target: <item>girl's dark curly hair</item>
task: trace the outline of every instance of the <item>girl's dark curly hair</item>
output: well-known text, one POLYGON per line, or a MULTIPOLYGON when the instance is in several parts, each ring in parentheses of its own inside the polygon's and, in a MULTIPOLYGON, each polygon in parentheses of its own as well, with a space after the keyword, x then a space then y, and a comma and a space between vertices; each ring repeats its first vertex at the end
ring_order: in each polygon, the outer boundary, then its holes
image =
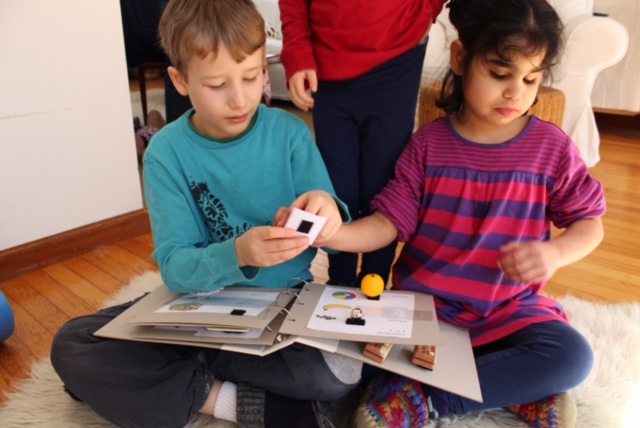
MULTIPOLYGON (((448 4, 450 21, 457 30, 459 39, 464 47, 466 53, 463 63, 463 72, 467 72, 471 63, 477 58, 482 58, 492 52, 502 59, 508 60, 514 51, 527 55, 544 50, 545 58, 541 66, 544 71, 543 81, 554 81, 553 71, 561 56, 564 44, 563 35, 563 25, 553 7, 545 0, 451 0, 448 4)), ((445 75, 440 98, 435 104, 449 114, 459 112, 464 102, 461 76, 450 70, 445 75)))

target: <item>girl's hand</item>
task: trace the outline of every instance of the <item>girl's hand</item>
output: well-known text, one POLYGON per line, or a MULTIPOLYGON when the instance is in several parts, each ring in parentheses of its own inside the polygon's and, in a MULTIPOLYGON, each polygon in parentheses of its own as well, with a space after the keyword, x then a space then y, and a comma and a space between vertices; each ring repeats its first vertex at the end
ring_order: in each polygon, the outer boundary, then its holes
POLYGON ((589 218, 576 221, 558 236, 546 241, 511 242, 500 248, 502 255, 498 262, 499 266, 511 280, 528 283, 539 282, 548 279, 560 268, 582 259, 595 249, 602 240, 604 232, 601 218, 589 218))
POLYGON ((554 246, 549 244, 549 242, 533 241, 528 241, 524 242, 512 242, 500 247, 501 256, 498 261, 498 265, 509 278, 514 281, 526 283, 534 283, 548 280, 557 270, 560 266, 558 263, 559 257, 555 253, 554 246))
POLYGON ((318 190, 316 191, 310 191, 305 193, 299 197, 287 208, 280 208, 277 213, 274 222, 275 226, 284 226, 292 208, 297 208, 318 216, 326 217, 327 221, 320 233, 314 242, 312 247, 320 247, 336 233, 342 224, 342 217, 334 199, 328 192, 318 190))

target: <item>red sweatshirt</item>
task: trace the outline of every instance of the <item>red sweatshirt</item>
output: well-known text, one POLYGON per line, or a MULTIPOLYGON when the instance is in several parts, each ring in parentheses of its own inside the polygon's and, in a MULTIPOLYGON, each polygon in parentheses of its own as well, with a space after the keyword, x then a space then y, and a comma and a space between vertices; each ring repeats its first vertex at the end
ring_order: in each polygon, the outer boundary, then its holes
POLYGON ((309 69, 317 70, 320 80, 339 81, 359 77, 376 67, 406 52, 418 44, 442 9, 447 0, 279 0, 284 43, 281 59, 286 71, 287 80, 298 71, 309 69))

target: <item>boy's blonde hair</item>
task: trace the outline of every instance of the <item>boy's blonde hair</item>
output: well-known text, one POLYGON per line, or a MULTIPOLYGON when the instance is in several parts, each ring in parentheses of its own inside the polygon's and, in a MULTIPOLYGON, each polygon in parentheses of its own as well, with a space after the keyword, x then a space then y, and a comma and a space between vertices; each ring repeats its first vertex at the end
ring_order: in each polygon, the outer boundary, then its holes
POLYGON ((235 61, 240 62, 260 48, 265 45, 266 37, 264 20, 251 0, 171 0, 167 5, 160 20, 158 32, 161 46, 168 56, 172 64, 185 78, 189 62, 195 55, 202 59, 210 53, 217 55, 221 42, 225 46, 235 61))

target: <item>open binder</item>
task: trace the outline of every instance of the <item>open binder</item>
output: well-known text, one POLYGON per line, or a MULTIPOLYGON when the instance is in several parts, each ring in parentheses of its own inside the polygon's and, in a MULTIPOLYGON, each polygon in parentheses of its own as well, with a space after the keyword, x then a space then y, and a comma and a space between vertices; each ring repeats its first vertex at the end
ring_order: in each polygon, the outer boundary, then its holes
POLYGON ((205 347, 263 356, 295 343, 299 343, 359 360, 478 401, 482 398, 468 331, 437 321, 433 297, 427 294, 401 291, 384 291, 379 300, 368 299, 359 289, 331 286, 305 282, 300 290, 251 287, 227 287, 216 292, 187 295, 177 294, 162 286, 147 295, 95 333, 96 336, 117 339, 205 347), (432 372, 410 363, 414 345, 438 345, 438 364, 432 372), (393 343, 394 347, 383 363, 377 363, 362 354, 367 342, 393 343), (347 324, 354 308, 360 309, 364 323, 347 324))
POLYGON ((434 345, 446 345, 448 341, 446 336, 442 335, 437 321, 433 297, 427 294, 402 291, 384 291, 379 299, 369 299, 358 289, 309 283, 302 287, 297 298, 293 301, 279 332, 287 334, 307 337, 324 338, 362 342, 378 342, 413 345, 427 344, 434 345), (350 311, 355 308, 361 309, 364 325, 349 324, 350 311))
POLYGON ((271 345, 281 340, 279 330, 285 315, 278 309, 287 307, 293 298, 293 294, 283 293, 281 289, 263 289, 255 287, 227 287, 217 292, 190 294, 184 295, 171 292, 167 287, 159 287, 130 308, 131 313, 127 315, 126 324, 118 327, 125 327, 130 340, 152 341, 161 340, 168 343, 183 342, 187 345, 204 346, 209 343, 224 343, 258 345, 271 345))

